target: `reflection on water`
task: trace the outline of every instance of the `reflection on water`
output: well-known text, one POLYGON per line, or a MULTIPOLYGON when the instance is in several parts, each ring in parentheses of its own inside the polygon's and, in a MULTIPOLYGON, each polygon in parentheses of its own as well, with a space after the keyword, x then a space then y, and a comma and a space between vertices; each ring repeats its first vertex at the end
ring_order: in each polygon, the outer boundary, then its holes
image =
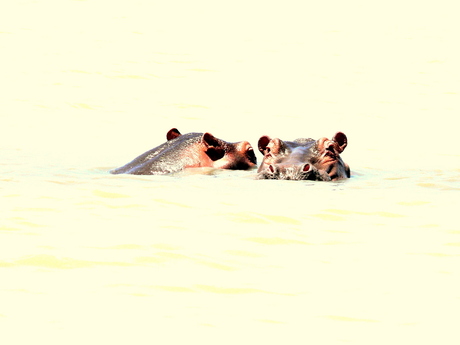
POLYGON ((5 344, 25 344, 44 338, 50 344, 180 344, 191 341, 206 344, 391 344, 458 344, 460 233, 456 220, 460 175, 454 119, 458 112, 456 13, 445 4, 410 6, 391 2, 378 9, 363 2, 306 5, 297 1, 265 6, 235 2, 225 8, 211 1, 161 3, 144 1, 120 4, 97 1, 49 1, 13 3, 0 31, 4 62, 0 68, 5 88, 0 108, 3 132, 0 141, 0 195, 3 201, 0 225, 0 323, 5 344), (254 180, 257 171, 193 170, 171 176, 112 175, 107 172, 165 141, 166 132, 175 126, 183 133, 208 131, 228 141, 249 140, 254 147, 262 134, 289 140, 301 137, 322 137, 342 130, 350 140, 342 159, 351 165, 352 179, 336 182, 254 180))

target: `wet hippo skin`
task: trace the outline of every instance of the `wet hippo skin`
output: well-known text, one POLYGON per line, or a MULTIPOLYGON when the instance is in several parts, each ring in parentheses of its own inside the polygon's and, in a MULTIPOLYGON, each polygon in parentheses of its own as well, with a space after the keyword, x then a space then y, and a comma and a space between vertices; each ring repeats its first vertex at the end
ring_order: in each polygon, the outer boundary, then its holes
POLYGON ((324 137, 317 140, 309 138, 302 138, 291 141, 284 141, 278 138, 273 139, 267 136, 263 136, 259 139, 258 144, 259 151, 263 154, 264 158, 258 170, 258 179, 308 180, 329 181, 333 181, 350 177, 350 167, 341 159, 340 155, 346 147, 348 142, 346 135, 342 132, 338 132, 330 139, 324 137))
POLYGON ((210 167, 221 169, 246 170, 256 166, 256 158, 252 146, 246 141, 230 143, 215 137, 209 133, 189 133, 182 135, 175 127, 167 132, 167 141, 159 146, 144 153, 125 165, 110 171, 113 174, 124 174, 153 175, 173 173, 181 171, 187 168, 210 167))

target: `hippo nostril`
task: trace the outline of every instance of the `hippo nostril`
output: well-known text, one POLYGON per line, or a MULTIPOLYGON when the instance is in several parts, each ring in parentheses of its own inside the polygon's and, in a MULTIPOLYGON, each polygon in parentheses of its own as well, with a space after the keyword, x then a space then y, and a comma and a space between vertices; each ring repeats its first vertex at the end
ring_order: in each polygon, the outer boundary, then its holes
POLYGON ((257 164, 257 159, 253 150, 252 148, 253 147, 249 148, 247 152, 246 153, 246 154, 248 158, 251 163, 257 164))

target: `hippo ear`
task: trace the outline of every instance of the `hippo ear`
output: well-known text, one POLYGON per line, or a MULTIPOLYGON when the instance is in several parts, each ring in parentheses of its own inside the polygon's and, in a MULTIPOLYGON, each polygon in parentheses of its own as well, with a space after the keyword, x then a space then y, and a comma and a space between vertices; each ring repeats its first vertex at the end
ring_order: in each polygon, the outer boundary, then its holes
POLYGON ((333 137, 333 141, 334 141, 338 144, 340 149, 340 153, 343 152, 347 145, 347 136, 342 132, 337 132, 333 137))
POLYGON ((263 136, 259 139, 258 144, 258 148, 260 152, 264 155, 265 155, 265 153, 267 146, 271 140, 272 139, 268 136, 263 136))
POLYGON ((168 141, 176 138, 180 136, 181 136, 181 134, 176 128, 172 128, 172 129, 168 131, 166 136, 168 141))

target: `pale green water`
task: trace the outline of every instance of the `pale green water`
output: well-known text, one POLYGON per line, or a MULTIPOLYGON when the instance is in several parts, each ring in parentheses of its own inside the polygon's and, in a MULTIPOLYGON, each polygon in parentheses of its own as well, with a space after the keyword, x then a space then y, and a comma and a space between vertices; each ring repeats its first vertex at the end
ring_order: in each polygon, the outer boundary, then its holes
POLYGON ((387 2, 378 7, 362 2, 285 2, 273 5, 256 2, 143 2, 65 1, 12 2, 0 15, 1 77, 0 195, 3 203, 0 230, 0 341, 5 344, 234 344, 459 344, 458 325, 460 305, 460 229, 457 219, 460 183, 458 144, 459 82, 458 22, 454 3, 438 2, 430 6, 409 2, 387 2), (227 141, 249 140, 255 148, 261 134, 286 138, 330 136, 340 129, 350 140, 342 158, 351 165, 353 178, 337 183, 253 180, 255 172, 213 172, 172 176, 116 176, 106 173, 164 141, 167 130, 176 126, 182 133, 208 131, 227 141))

